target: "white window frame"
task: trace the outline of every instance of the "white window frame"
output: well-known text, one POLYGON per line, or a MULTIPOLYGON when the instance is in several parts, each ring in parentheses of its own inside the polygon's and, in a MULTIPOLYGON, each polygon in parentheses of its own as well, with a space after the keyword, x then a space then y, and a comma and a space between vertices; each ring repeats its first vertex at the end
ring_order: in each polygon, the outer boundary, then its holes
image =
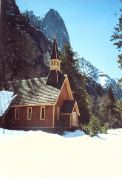
POLYGON ((27 107, 27 120, 31 120, 32 118, 32 107, 27 107), (29 118, 29 110, 31 110, 31 116, 29 118))
POLYGON ((15 120, 19 120, 20 112, 20 108, 15 108, 15 120), (18 113, 17 114, 17 112, 18 112, 18 113))
POLYGON ((41 106, 40 109, 40 120, 45 120, 45 106, 41 106), (44 118, 42 118, 42 110, 44 110, 44 118))

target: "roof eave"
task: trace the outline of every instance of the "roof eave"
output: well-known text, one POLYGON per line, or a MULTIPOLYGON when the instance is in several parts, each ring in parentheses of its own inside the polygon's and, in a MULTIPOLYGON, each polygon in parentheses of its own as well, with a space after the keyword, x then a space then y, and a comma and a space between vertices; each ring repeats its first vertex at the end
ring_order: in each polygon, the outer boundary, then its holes
POLYGON ((13 105, 10 107, 29 107, 27 106, 31 107, 42 106, 54 106, 56 104, 54 103, 43 103, 39 104, 25 104, 21 105, 15 104, 17 105, 13 105))

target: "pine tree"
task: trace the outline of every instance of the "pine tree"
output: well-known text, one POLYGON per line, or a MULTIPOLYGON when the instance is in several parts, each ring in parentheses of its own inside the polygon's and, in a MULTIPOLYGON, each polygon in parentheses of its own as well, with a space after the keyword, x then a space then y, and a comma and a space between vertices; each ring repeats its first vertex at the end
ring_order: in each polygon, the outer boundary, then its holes
MULTIPOLYGON (((120 67, 122 70, 122 55, 121 51, 122 47, 122 9, 120 9, 120 13, 119 22, 114 29, 115 30, 113 36, 112 34, 112 39, 110 40, 114 41, 114 45, 116 46, 119 51, 118 60, 119 65, 120 63, 120 67)), ((122 82, 122 79, 120 79, 120 82, 122 82)), ((122 0, 121 0, 121 4, 122 2, 122 0)))
POLYGON ((29 22, 31 22, 32 25, 39 29, 43 28, 40 26, 42 25, 41 22, 41 17, 40 16, 36 16, 32 10, 25 10, 22 14, 27 18, 29 22))
POLYGON ((117 103, 112 90, 113 89, 109 88, 108 93, 108 98, 109 102, 106 108, 107 108, 107 117, 108 121, 107 119, 108 125, 110 128, 115 128, 113 127, 117 126, 118 122, 120 118, 120 114, 118 110, 117 109, 117 103))
MULTIPOLYGON (((116 46, 119 51, 118 60, 119 65, 120 63, 120 67, 122 70, 122 55, 121 51, 122 47, 122 9, 120 9, 120 14, 119 21, 115 28, 113 29, 115 30, 113 36, 112 34, 112 39, 110 40, 114 41, 114 45, 116 46)), ((120 101, 119 104, 119 109, 118 106, 118 102, 116 102, 116 108, 113 109, 117 115, 117 117, 119 117, 116 123, 118 125, 116 126, 121 126, 120 120, 121 118, 121 112, 122 106, 120 101)), ((122 78, 118 81, 120 81, 121 84, 122 82, 122 78)), ((122 0, 120 0, 121 2, 122 4, 122 0)))
POLYGON ((61 69, 65 75, 66 74, 67 74, 70 82, 71 88, 74 94, 74 98, 75 98, 78 104, 80 111, 80 122, 84 124, 89 122, 90 115, 88 107, 88 104, 89 96, 85 88, 85 77, 79 72, 78 59, 76 53, 74 53, 70 45, 68 44, 64 46, 64 49, 62 53, 61 54, 61 61, 62 59, 61 65, 61 69))
POLYGON ((92 115, 90 121, 88 125, 84 126, 84 130, 87 131, 85 132, 91 136, 94 136, 98 134, 99 133, 106 133, 107 129, 107 127, 103 125, 101 121, 100 122, 100 118, 99 120, 96 116, 92 115))
POLYGON ((109 88, 107 92, 105 93, 107 94, 103 94, 99 96, 98 96, 93 104, 93 108, 92 113, 101 120, 101 122, 109 128, 121 127, 121 122, 120 124, 121 116, 121 112, 119 110, 120 106, 120 103, 119 106, 118 104, 119 108, 117 106, 117 102, 119 102, 115 99, 114 94, 111 88, 109 88))

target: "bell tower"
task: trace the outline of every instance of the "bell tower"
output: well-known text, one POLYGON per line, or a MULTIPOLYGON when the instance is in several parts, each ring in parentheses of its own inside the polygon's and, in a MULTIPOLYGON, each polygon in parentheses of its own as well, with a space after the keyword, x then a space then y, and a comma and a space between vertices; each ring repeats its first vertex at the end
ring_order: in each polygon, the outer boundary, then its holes
POLYGON ((52 52, 51 57, 50 66, 50 70, 53 70, 60 71, 60 61, 59 57, 57 44, 56 39, 54 39, 53 44, 52 52))
POLYGON ((54 39, 53 43, 51 56, 50 63, 50 70, 47 80, 46 84, 54 87, 58 89, 62 89, 61 88, 65 79, 65 76, 61 73, 60 68, 60 62, 61 62, 59 58, 58 49, 56 39, 54 39))

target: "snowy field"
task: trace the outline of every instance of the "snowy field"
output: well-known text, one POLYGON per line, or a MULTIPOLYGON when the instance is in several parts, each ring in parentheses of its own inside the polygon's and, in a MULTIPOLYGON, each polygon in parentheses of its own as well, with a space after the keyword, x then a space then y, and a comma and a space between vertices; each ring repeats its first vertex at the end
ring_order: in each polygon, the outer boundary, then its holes
POLYGON ((45 133, 41 131, 30 131, 26 132, 22 131, 18 132, 5 130, 5 134, 4 135, 1 128, 0 131, 0 177, 122 177, 122 129, 113 130, 109 130, 107 135, 102 134, 97 137, 92 138, 86 135, 82 131, 77 131, 73 133, 65 132, 64 137, 57 135, 45 133))

